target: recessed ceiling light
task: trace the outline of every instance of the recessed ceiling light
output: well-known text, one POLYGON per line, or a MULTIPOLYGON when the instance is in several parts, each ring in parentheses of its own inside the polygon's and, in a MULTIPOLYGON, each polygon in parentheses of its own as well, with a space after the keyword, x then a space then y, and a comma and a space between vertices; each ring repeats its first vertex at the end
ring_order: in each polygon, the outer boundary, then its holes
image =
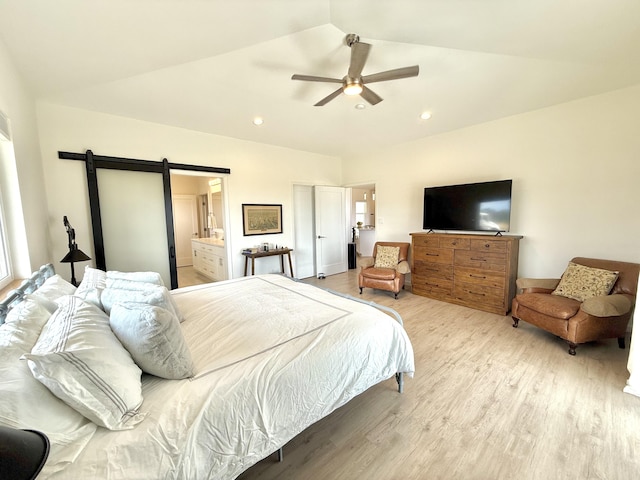
POLYGON ((432 115, 428 112, 423 112, 420 116, 421 119, 426 120, 430 119, 432 115))
POLYGON ((257 126, 259 126, 263 124, 264 122, 263 118, 259 117, 255 117, 253 120, 253 124, 257 126))
POLYGON ((359 103, 355 105, 355 108, 359 110, 365 109, 367 107, 364 104, 360 103, 359 103))

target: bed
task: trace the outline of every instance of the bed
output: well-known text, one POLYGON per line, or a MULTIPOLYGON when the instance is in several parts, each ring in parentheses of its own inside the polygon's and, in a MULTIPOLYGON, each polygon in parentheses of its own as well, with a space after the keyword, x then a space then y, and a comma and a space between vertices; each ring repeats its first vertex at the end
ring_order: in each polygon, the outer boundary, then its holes
MULTIPOLYGON (((65 282, 55 275, 39 287, 34 280, 26 298, 40 314, 41 331, 24 333, 29 324, 16 324, 16 318, 24 320, 28 315, 14 315, 14 320, 0 327, 0 354, 4 366, 2 382, 14 382, 8 375, 21 375, 22 389, 3 401, 17 403, 26 411, 25 398, 33 398, 32 388, 51 397, 25 412, 0 413, 0 424, 16 428, 32 428, 46 432, 53 444, 43 472, 44 479, 233 479, 255 463, 281 449, 294 436, 372 386, 389 379, 389 388, 402 388, 402 374, 414 375, 413 349, 400 320, 364 302, 360 302, 278 275, 261 275, 172 290, 166 308, 175 310, 178 326, 184 343, 174 350, 185 347, 192 363, 188 378, 168 380, 145 372, 155 367, 140 368, 140 403, 117 419, 115 430, 95 425, 115 420, 99 418, 90 422, 91 415, 81 414, 59 398, 49 394, 57 389, 37 378, 38 346, 54 318, 68 304, 84 309, 96 292, 105 300, 107 289, 85 272, 90 288, 70 296, 65 282), (55 298, 56 305, 38 296, 48 283, 64 286, 65 296, 55 298), (11 338, 26 335, 18 347, 9 344, 11 338), (42 411, 49 403, 56 413, 42 411), (50 426, 51 418, 62 419, 50 426)), ((120 309, 132 302, 117 303, 121 300, 112 301, 109 320, 112 324, 120 309)), ((125 376, 133 366, 107 369, 125 376)), ((117 356, 108 351, 96 354, 106 362, 117 356)), ((124 299, 140 295, 132 290, 124 299)))

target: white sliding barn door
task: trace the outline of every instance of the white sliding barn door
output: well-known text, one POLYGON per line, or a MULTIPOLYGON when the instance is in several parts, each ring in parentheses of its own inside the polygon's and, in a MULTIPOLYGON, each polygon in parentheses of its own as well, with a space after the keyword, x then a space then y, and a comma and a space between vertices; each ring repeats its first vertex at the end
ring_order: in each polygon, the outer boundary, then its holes
POLYGON ((341 187, 315 186, 315 218, 317 275, 331 275, 347 271, 347 256, 346 189, 341 187))
POLYGON ((159 272, 166 286, 170 288, 171 280, 167 239, 163 178, 161 174, 144 172, 102 169, 97 169, 97 175, 106 265, 107 270, 132 271, 154 271, 159 272))

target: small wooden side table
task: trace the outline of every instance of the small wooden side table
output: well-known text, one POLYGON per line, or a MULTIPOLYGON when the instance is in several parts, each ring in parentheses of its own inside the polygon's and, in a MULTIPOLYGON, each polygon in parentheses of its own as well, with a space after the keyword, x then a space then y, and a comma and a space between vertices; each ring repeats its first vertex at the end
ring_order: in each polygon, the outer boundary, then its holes
POLYGON ((273 256, 280 256, 281 273, 285 274, 284 263, 284 256, 287 255, 291 277, 294 277, 290 253, 294 250, 289 248, 279 248, 266 251, 259 251, 254 253, 246 252, 241 252, 245 257, 244 275, 247 276, 247 274, 249 259, 251 259, 251 275, 255 275, 255 259, 258 258, 273 256))

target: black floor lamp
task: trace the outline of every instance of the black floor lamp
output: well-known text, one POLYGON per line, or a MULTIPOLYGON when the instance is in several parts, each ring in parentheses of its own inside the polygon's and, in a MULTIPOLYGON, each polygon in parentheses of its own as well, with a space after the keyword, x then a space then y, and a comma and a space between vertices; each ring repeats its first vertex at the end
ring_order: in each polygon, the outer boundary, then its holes
POLYGON ((64 216, 63 220, 68 236, 68 243, 69 251, 62 260, 59 261, 62 263, 70 263, 71 269, 71 283, 75 286, 77 286, 77 282, 75 277, 74 264, 76 262, 87 261, 92 259, 79 249, 75 241, 75 230, 71 226, 66 216, 64 216))

